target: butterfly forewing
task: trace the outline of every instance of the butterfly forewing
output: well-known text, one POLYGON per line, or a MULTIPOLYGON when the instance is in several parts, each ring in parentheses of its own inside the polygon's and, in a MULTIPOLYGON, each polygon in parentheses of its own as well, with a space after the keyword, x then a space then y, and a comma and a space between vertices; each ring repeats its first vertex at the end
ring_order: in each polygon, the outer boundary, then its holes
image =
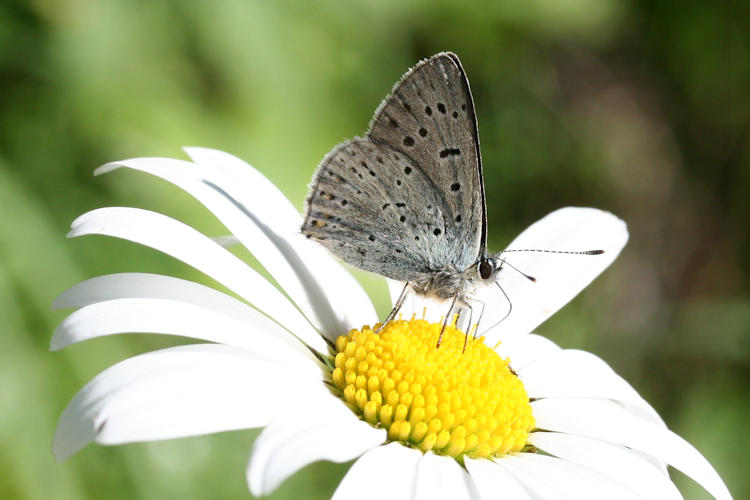
POLYGON ((368 135, 373 141, 387 145, 401 152, 431 180, 431 188, 437 191, 442 199, 444 245, 450 248, 451 260, 443 263, 462 269, 474 263, 485 245, 484 236, 486 230, 483 185, 476 119, 469 83, 455 54, 442 53, 418 64, 396 85, 391 96, 385 100, 374 116, 368 135))
POLYGON ((315 174, 307 202, 307 213, 302 228, 304 234, 321 242, 342 259, 354 266, 402 281, 417 281, 436 271, 449 268, 462 270, 474 264, 484 248, 484 200, 475 116, 468 84, 456 56, 449 54, 439 54, 419 64, 403 77, 376 113, 367 136, 340 144, 324 158, 315 174))

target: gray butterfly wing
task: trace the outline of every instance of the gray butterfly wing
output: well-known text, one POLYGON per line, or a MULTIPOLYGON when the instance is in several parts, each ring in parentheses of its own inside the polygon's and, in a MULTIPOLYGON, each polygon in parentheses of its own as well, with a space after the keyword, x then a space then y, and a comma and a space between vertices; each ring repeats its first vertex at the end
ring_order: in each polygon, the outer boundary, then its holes
POLYGON ((484 246, 485 221, 483 188, 473 103, 466 78, 455 54, 439 54, 419 64, 404 76, 377 111, 367 137, 342 143, 325 157, 315 174, 307 202, 307 212, 302 228, 304 234, 319 241, 341 258, 354 266, 402 281, 418 281, 438 270, 450 268, 462 270, 475 263, 484 246))
POLYGON ((360 268, 402 281, 414 281, 435 269, 434 249, 442 233, 442 227, 440 207, 443 202, 434 189, 428 188, 431 181, 423 172, 413 166, 402 153, 364 138, 343 142, 325 157, 314 176, 302 233, 317 240, 348 263, 360 268))
POLYGON ((434 187, 442 196, 444 203, 441 208, 445 219, 444 233, 453 252, 452 259, 444 262, 461 270, 476 262, 479 255, 486 251, 486 210, 477 124, 469 83, 457 56, 451 53, 440 53, 417 65, 395 86, 392 95, 383 102, 373 118, 368 136, 375 142, 385 144, 401 152, 430 178, 434 187))

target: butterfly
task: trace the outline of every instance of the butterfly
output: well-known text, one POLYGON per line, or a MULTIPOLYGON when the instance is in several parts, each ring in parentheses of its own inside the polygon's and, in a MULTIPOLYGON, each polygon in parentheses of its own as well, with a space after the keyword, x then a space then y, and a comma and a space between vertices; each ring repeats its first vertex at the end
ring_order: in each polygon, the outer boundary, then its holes
MULTIPOLYGON (((452 301, 445 322, 455 307, 471 309, 471 296, 479 285, 494 283, 497 274, 507 262, 500 254, 489 254, 487 250, 487 215, 477 121, 469 83, 459 58, 451 52, 442 52, 420 62, 403 76, 376 111, 365 136, 342 142, 324 157, 313 177, 301 230, 304 235, 319 242, 344 261, 356 267, 407 283, 383 325, 394 318, 411 290, 423 296, 452 301)), ((602 251, 579 252, 597 255, 602 251)))

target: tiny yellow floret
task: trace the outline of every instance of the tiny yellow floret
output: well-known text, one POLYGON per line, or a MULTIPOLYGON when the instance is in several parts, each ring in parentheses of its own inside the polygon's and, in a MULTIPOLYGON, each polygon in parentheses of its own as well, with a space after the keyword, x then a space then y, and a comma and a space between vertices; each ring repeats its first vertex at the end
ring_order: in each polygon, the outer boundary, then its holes
POLYGON ((361 418, 374 426, 386 429, 389 441, 397 441, 424 452, 431 451, 460 460, 464 457, 495 457, 522 450, 535 423, 525 388, 509 367, 509 360, 502 358, 481 339, 469 339, 465 346, 465 334, 451 326, 446 327, 440 347, 436 344, 443 324, 419 319, 390 321, 378 335, 367 326, 336 339, 331 380, 341 396, 361 418))

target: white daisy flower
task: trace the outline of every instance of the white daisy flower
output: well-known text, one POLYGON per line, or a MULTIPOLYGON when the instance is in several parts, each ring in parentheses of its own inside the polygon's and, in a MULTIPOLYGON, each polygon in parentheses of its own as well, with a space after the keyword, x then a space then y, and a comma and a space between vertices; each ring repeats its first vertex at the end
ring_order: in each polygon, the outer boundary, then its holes
MULTIPOLYGON (((718 474, 697 450, 667 428, 653 408, 602 360, 587 352, 562 349, 531 331, 573 297, 611 263, 628 239, 624 223, 609 213, 587 208, 565 208, 552 213, 524 231, 508 248, 605 248, 600 258, 566 258, 565 263, 535 254, 513 255, 514 265, 539 277, 535 284, 512 272, 503 273, 503 286, 512 296, 513 314, 465 348, 463 333, 450 326, 439 349, 434 348, 441 325, 422 318, 424 304, 418 297, 403 306, 402 317, 376 335, 368 327, 378 321, 371 302, 358 284, 323 248, 299 235, 301 216, 274 185, 246 163, 221 151, 188 148, 192 162, 157 158, 134 159, 100 167, 98 174, 125 167, 160 176, 185 190, 205 205, 258 260, 282 288, 283 293, 216 241, 167 216, 134 208, 102 208, 77 218, 69 235, 102 234, 126 239, 160 250, 200 270, 234 293, 237 298, 197 283, 161 275, 128 273, 97 277, 74 286, 56 299, 55 308, 78 308, 56 329, 51 342, 52 351, 94 337, 130 332, 143 332, 191 337, 206 342, 169 348, 126 359, 99 374, 74 397, 61 416, 53 444, 54 457, 62 461, 93 441, 107 445, 156 440, 263 426, 247 465, 248 487, 254 495, 270 494, 284 480, 310 462, 356 460, 334 493, 334 499, 403 498, 611 499, 681 499, 666 470, 669 464, 694 479, 718 500, 732 498, 718 474)), ((503 317, 508 305, 496 290, 484 295, 486 326, 503 317)), ((430 306, 426 318, 438 318, 446 309, 430 306)))

